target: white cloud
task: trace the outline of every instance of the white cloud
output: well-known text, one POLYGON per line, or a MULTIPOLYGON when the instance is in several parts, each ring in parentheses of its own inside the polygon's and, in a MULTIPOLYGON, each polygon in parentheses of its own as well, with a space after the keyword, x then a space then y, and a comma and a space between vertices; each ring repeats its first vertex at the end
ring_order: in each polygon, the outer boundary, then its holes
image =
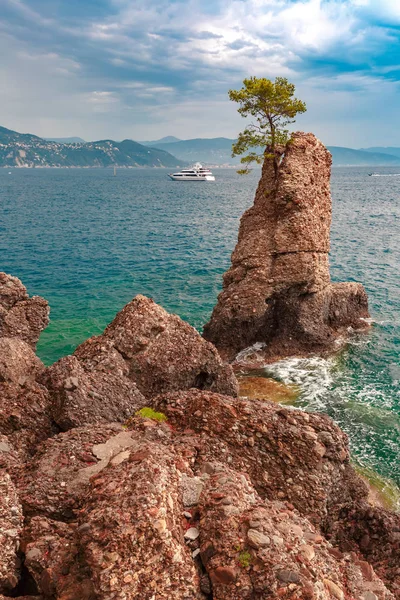
MULTIPOLYGON (((95 137, 135 137, 144 139, 174 133, 181 137, 226 135, 232 138, 243 125, 226 95, 228 88, 239 86, 244 76, 286 76, 297 84, 298 96, 308 101, 309 113, 300 119, 305 126, 336 137, 340 130, 339 121, 346 121, 346 133, 363 119, 357 107, 370 114, 368 99, 377 111, 378 89, 388 111, 395 102, 395 86, 385 83, 385 76, 396 77, 399 67, 383 57, 383 49, 394 47, 394 30, 385 25, 400 19, 400 0, 229 0, 172 2, 168 0, 113 0, 109 16, 65 22, 48 18, 26 7, 22 0, 6 0, 24 19, 31 21, 32 39, 29 43, 28 29, 8 28, 16 38, 0 34, 0 55, 11 57, 0 66, 3 88, 0 110, 10 116, 10 126, 33 130, 42 135, 70 135, 71 131, 88 139, 95 137), (47 35, 34 35, 36 22, 47 35), (338 76, 338 70, 348 68, 348 73, 338 76), (368 68, 368 61, 377 66, 368 68)), ((373 130, 364 126, 362 134, 373 130)), ((390 118, 397 123, 397 114, 390 118)), ((393 135, 393 125, 387 130, 393 135)))

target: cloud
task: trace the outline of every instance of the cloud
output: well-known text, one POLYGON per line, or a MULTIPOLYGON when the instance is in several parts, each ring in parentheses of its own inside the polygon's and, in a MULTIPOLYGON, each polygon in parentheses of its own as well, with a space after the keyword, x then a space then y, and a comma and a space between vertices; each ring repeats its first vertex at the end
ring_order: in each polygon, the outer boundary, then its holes
MULTIPOLYGON (((80 135, 86 138, 106 137, 146 139, 171 134, 187 137, 225 135, 234 136, 243 124, 227 99, 227 89, 239 86, 244 76, 286 76, 296 83, 300 96, 307 101, 310 110, 301 121, 328 135, 362 139, 357 123, 364 122, 362 113, 357 114, 357 106, 369 115, 368 102, 377 109, 378 94, 396 123, 400 124, 394 106, 400 72, 399 32, 400 6, 397 0, 184 0, 73 0, 3 0, 5 6, 0 17, 0 73, 4 82, 0 110, 11 119, 3 125, 27 129, 42 135, 80 135), (340 126, 348 114, 352 114, 352 125, 340 126)), ((393 135, 393 124, 386 127, 370 135, 393 135)), ((385 141, 371 138, 371 144, 385 141)))

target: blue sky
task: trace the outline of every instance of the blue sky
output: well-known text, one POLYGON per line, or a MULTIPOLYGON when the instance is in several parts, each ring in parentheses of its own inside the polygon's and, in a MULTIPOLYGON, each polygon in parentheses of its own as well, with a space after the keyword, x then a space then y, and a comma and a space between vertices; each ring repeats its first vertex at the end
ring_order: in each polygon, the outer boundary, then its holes
POLYGON ((2 0, 0 16, 0 125, 45 136, 80 136, 88 140, 105 138, 147 140, 172 135, 185 139, 195 137, 234 137, 246 123, 236 114, 236 107, 228 100, 227 89, 240 87, 243 77, 251 75, 271 77, 286 76, 296 84, 297 95, 307 103, 308 111, 298 119, 297 128, 314 132, 327 144, 360 147, 372 145, 400 145, 399 81, 400 77, 400 0, 2 0))

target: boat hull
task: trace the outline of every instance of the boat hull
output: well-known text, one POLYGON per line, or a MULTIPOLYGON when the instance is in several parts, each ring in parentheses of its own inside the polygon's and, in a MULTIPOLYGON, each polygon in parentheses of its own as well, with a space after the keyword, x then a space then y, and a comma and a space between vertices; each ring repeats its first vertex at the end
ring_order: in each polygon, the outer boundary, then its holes
POLYGON ((176 176, 172 174, 168 174, 171 180, 176 181, 215 181, 215 177, 213 175, 197 176, 176 176))

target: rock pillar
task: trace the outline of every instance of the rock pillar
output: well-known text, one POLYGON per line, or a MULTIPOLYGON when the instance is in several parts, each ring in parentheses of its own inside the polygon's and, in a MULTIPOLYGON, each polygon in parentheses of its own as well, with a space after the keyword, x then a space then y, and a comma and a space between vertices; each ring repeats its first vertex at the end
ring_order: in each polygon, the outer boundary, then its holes
POLYGON ((328 255, 330 242, 331 206, 330 181, 331 155, 315 135, 298 132, 287 144, 277 178, 271 160, 265 160, 253 206, 245 212, 241 219, 238 242, 232 256, 232 265, 223 277, 223 288, 209 322, 204 329, 204 337, 215 344, 225 359, 232 360, 240 351, 257 343, 263 343, 263 354, 272 360, 283 357, 325 351, 332 347, 335 341, 348 327, 359 328, 366 326, 362 318, 368 317, 368 301, 363 285, 356 283, 331 284, 330 280, 328 255))

